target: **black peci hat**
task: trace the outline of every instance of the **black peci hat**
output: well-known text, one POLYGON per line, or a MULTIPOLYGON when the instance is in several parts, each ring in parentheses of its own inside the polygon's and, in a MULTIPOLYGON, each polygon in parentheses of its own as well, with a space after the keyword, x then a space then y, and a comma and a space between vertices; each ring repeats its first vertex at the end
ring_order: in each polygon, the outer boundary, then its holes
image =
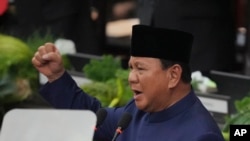
POLYGON ((189 63, 190 55, 192 47, 193 39, 193 35, 189 33, 181 31, 169 29, 161 28, 157 28, 149 26, 143 25, 134 25, 132 30, 131 51, 131 56, 140 57, 149 57, 162 59, 181 62, 185 63, 189 63))

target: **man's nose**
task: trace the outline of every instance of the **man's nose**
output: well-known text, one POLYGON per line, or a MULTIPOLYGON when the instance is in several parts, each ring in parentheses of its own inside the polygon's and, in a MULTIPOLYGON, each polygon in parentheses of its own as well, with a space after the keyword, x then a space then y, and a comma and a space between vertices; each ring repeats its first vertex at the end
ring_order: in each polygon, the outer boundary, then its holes
POLYGON ((138 79, 136 74, 132 69, 129 74, 128 80, 130 84, 133 83, 139 82, 138 81, 138 79))

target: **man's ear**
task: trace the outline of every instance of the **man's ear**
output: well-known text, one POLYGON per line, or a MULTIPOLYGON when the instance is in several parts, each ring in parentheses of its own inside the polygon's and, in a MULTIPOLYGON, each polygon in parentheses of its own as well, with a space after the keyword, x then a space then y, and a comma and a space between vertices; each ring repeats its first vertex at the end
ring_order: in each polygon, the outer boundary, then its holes
POLYGON ((181 66, 179 64, 175 64, 168 69, 169 75, 169 83, 168 87, 171 88, 175 87, 179 82, 181 78, 182 70, 181 66))

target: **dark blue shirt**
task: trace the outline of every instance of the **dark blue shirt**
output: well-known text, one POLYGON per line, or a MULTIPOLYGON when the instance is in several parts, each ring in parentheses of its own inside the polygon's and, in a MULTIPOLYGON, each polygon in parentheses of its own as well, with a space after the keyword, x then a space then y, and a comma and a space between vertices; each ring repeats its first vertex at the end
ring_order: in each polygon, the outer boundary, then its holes
MULTIPOLYGON (((123 107, 117 108, 106 108, 108 114, 104 122, 95 133, 94 138, 103 141, 111 141, 114 135, 118 121, 124 112, 129 112, 132 116, 132 120, 129 125, 124 131, 123 133, 118 136, 116 141, 224 141, 222 134, 216 123, 211 115, 203 105, 192 90, 187 96, 170 107, 162 111, 154 113, 148 113, 138 110, 133 99, 128 104, 123 107)), ((45 84, 40 91, 41 95, 52 104, 55 108, 72 109, 87 109, 95 112, 99 109, 101 105, 99 101, 83 92, 77 85, 67 72, 61 78, 51 83, 45 84)))

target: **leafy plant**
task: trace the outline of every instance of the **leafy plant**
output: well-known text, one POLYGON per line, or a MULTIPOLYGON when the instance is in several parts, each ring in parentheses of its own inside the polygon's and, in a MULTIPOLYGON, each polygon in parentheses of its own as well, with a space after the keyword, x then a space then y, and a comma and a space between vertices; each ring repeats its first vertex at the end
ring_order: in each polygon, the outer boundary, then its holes
POLYGON ((237 111, 236 113, 231 115, 227 117, 226 118, 226 123, 223 129, 223 131, 228 132, 229 130, 230 125, 234 124, 243 125, 250 124, 250 97, 248 96, 244 97, 244 98, 240 100, 236 100, 235 103, 236 111, 237 111))
POLYGON ((101 101, 104 107, 117 107, 125 105, 129 100, 130 99, 132 94, 127 81, 129 71, 121 68, 121 64, 120 60, 110 55, 104 55, 102 60, 92 60, 91 59, 90 64, 85 65, 84 69, 84 73, 89 79, 93 80, 93 82, 88 84, 83 85, 81 88, 86 92, 95 97, 101 101))
POLYGON ((225 141, 229 141, 230 136, 229 133, 230 132, 222 132, 222 134, 224 138, 225 141))
POLYGON ((93 80, 98 81, 106 81, 111 78, 113 78, 115 77, 115 73, 117 69, 121 69, 121 62, 119 58, 115 58, 111 55, 103 55, 101 60, 93 59, 90 60, 90 63, 85 65, 83 69, 85 76, 93 80))
POLYGON ((250 96, 246 96, 240 100, 236 100, 234 104, 236 109, 236 113, 228 116, 226 118, 226 122, 223 129, 222 130, 223 135, 226 141, 229 141, 229 137, 230 125, 249 125, 250 123, 250 96))
POLYGON ((29 47, 33 53, 37 51, 38 47, 39 47, 45 43, 48 42, 53 42, 55 41, 55 37, 51 34, 49 32, 44 35, 40 35, 42 34, 38 31, 36 31, 28 37, 25 42, 26 42, 29 47))
POLYGON ((0 61, 1 59, 0 68, 0 75, 1 85, 0 96, 1 104, 2 104, 19 101, 24 99, 26 97, 31 94, 31 90, 29 82, 29 80, 33 79, 38 76, 35 76, 35 71, 31 63, 30 62, 33 54, 32 53, 27 44, 26 44, 21 40, 17 38, 10 36, 1 34, 0 37, 0 61), (27 92, 20 94, 22 88, 27 88, 27 92))

